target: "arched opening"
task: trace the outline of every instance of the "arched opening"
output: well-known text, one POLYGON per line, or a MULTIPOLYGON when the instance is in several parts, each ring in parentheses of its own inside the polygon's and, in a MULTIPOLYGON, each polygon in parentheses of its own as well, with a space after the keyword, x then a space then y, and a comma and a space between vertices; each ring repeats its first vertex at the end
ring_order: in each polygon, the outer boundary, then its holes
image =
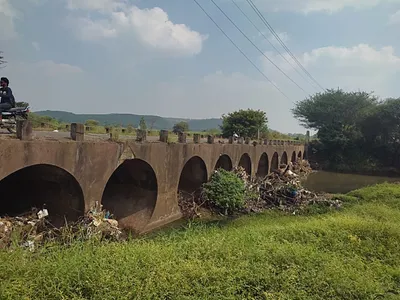
POLYGON ((34 208, 40 210, 45 206, 49 213, 48 219, 54 226, 59 227, 65 224, 65 221, 71 222, 75 221, 84 214, 84 197, 80 185, 72 175, 63 169, 56 166, 45 164, 38 164, 21 169, 11 174, 2 180, 0 182, 1 203, 0 210, 0 217, 5 215, 13 217, 29 212, 34 208))
POLYGON ((248 154, 246 153, 242 155, 239 162, 239 167, 240 167, 244 168, 247 174, 250 175, 251 175, 252 168, 251 165, 251 160, 248 154))
POLYGON ((189 160, 186 163, 181 173, 178 187, 178 191, 183 191, 187 193, 192 193, 196 191, 200 188, 202 184, 206 182, 208 177, 207 174, 207 169, 205 164, 203 160, 198 156, 194 156, 189 160))
POLYGON ((306 160, 306 151, 304 151, 303 156, 303 160, 306 160))
POLYGON ((218 169, 223 169, 227 171, 231 171, 232 169, 232 162, 229 156, 227 155, 221 155, 218 160, 215 167, 216 171, 218 169))
POLYGON ((288 164, 288 157, 286 152, 283 152, 280 163, 286 165, 288 164))
POLYGON ((297 157, 299 157, 297 158, 301 160, 302 158, 302 153, 300 150, 297 157))
POLYGON ((277 152, 276 151, 273 155, 271 162, 271 171, 276 170, 280 169, 279 168, 279 157, 277 152))
POLYGON ((149 221, 156 205, 158 188, 156 174, 150 165, 145 161, 138 159, 130 159, 123 162, 114 172, 109 179, 103 193, 102 200, 103 207, 111 212, 118 221, 121 227, 129 228, 137 232, 142 231, 149 221))
POLYGON ((297 159, 296 154, 296 153, 294 150, 292 154, 291 161, 293 163, 295 163, 297 159))
POLYGON ((264 177, 268 175, 269 169, 269 162, 268 155, 265 153, 263 153, 260 158, 258 165, 257 174, 256 176, 259 177, 264 177))

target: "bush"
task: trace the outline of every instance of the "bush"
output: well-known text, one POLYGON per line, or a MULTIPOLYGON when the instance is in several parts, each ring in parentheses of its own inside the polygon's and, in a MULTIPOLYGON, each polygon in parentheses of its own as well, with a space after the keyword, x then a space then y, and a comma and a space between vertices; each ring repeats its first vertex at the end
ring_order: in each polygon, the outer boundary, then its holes
POLYGON ((223 209, 225 214, 231 213, 234 211, 243 207, 245 202, 245 183, 235 174, 231 172, 227 171, 223 169, 219 169, 212 175, 210 181, 203 185, 203 191, 206 198, 210 203, 214 205, 218 208, 223 209))

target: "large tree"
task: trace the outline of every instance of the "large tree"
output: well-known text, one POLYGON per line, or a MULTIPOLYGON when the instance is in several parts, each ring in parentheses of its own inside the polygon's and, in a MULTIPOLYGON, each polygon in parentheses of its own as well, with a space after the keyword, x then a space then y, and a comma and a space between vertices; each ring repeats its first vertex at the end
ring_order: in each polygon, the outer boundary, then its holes
POLYGON ((187 122, 183 121, 176 123, 173 127, 173 131, 176 135, 179 132, 185 132, 189 131, 189 126, 187 122))
POLYGON ((245 137, 256 138, 260 132, 260 134, 264 133, 268 131, 268 121, 265 111, 248 109, 246 110, 241 110, 233 112, 222 116, 223 120, 221 127, 222 135, 226 138, 231 136, 235 133, 240 136, 245 137))
MULTIPOLYGON (((373 165, 372 161, 376 161, 373 146, 374 137, 381 135, 383 126, 380 120, 386 119, 388 123, 393 124, 393 119, 394 115, 383 117, 379 116, 380 111, 382 114, 383 105, 373 93, 361 92, 346 92, 339 89, 337 90, 329 90, 323 93, 319 93, 297 103, 293 111, 294 116, 306 127, 314 129, 318 131, 317 135, 320 142, 315 146, 318 151, 318 159, 329 167, 333 167, 348 168, 349 172, 350 170, 368 165, 373 165)), ((387 129, 392 126, 386 125, 387 129)), ((388 112, 388 108, 384 111, 388 112)))

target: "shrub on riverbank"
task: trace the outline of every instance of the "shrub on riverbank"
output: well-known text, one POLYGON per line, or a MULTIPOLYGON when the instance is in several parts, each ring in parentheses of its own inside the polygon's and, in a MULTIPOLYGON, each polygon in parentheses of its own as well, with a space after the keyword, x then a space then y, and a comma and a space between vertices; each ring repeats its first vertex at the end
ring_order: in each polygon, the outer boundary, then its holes
POLYGON ((215 172, 212 175, 209 182, 208 182, 203 185, 203 189, 204 195, 209 202, 216 207, 223 210, 224 214, 228 214, 240 209, 244 206, 245 200, 245 182, 234 173, 227 171, 223 169, 220 169, 215 172))
POLYGON ((400 288, 400 185, 384 184, 358 190, 340 198, 345 203, 344 210, 323 215, 291 216, 278 211, 269 211, 262 214, 242 217, 231 221, 205 223, 190 223, 184 228, 174 229, 122 243, 78 242, 67 248, 50 246, 33 253, 20 249, 11 252, 0 252, 0 299, 215 299, 398 299, 400 288))

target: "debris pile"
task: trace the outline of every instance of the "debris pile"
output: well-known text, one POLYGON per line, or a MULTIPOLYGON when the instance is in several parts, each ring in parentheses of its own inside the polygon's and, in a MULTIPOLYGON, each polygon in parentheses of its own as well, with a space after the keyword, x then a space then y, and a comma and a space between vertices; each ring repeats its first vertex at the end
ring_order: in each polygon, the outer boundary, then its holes
POLYGON ((256 184, 252 186, 256 186, 258 198, 246 202, 246 212, 260 212, 264 210, 274 208, 295 214, 312 205, 322 206, 335 208, 337 209, 341 207, 341 201, 331 199, 327 195, 321 194, 317 194, 303 188, 300 182, 298 174, 289 172, 284 173, 286 174, 280 175, 274 172, 264 178, 256 180, 256 184))
POLYGON ((63 226, 59 228, 54 227, 48 219, 50 212, 46 208, 38 211, 34 207, 31 212, 15 217, 0 217, 0 249, 8 248, 15 245, 25 247, 32 251, 40 245, 53 242, 67 245, 77 240, 89 240, 95 238, 101 240, 105 239, 116 241, 124 239, 122 232, 118 226, 118 221, 111 218, 110 212, 103 210, 101 205, 97 204, 91 210, 77 222, 67 223, 63 226))
MULTIPOLYGON (((303 160, 285 165, 281 165, 279 169, 272 172, 263 178, 251 179, 243 167, 236 167, 231 171, 244 181, 246 190, 245 195, 246 200, 244 209, 237 213, 242 213, 261 212, 270 209, 277 209, 294 214, 298 213, 312 207, 340 209, 341 205, 341 201, 332 199, 328 195, 315 193, 302 187, 301 180, 313 171, 308 162, 303 160)), ((216 209, 202 197, 201 193, 197 192, 197 194, 179 194, 179 203, 182 212, 185 218, 191 219, 200 217, 200 210, 205 208, 215 213, 220 213, 220 210, 216 209)))
POLYGON ((299 160, 291 164, 293 173, 294 173, 302 177, 305 176, 306 176, 313 172, 313 170, 311 167, 309 162, 305 160, 299 160))

